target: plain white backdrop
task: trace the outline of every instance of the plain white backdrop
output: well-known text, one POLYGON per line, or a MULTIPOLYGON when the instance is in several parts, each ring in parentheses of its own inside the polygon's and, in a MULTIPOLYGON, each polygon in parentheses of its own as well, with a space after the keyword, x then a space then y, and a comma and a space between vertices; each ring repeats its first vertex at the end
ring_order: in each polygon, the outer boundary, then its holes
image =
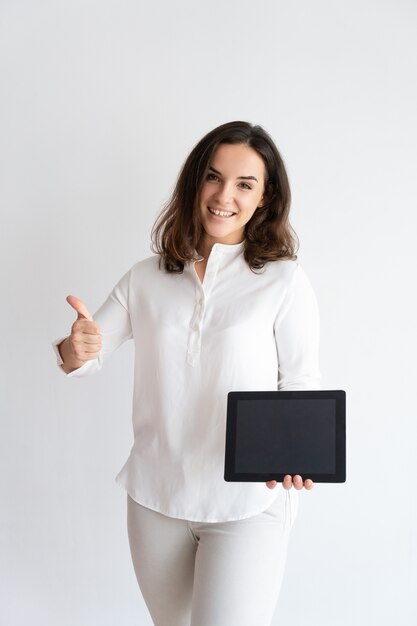
POLYGON ((347 483, 317 486, 300 494, 300 511, 291 536, 286 573, 273 625, 310 626, 408 626, 416 622, 417 543, 415 363, 416 359, 416 217, 417 4, 411 0, 184 1, 146 3, 138 0, 0 0, 0 93, 1 312, 0 563, 0 622, 6 626, 151 626, 151 621, 137 585, 129 553, 126 526, 126 493, 113 481, 134 443, 131 423, 133 344, 124 344, 95 376, 69 380, 58 370, 50 341, 69 332, 76 315, 64 298, 70 293, 81 298, 93 314, 125 271, 150 254, 150 228, 172 190, 181 165, 196 142, 216 125, 238 119, 260 124, 272 135, 286 163, 293 195, 292 222, 300 240, 299 257, 315 289, 321 312, 321 361, 324 389, 346 389, 348 434, 347 483))

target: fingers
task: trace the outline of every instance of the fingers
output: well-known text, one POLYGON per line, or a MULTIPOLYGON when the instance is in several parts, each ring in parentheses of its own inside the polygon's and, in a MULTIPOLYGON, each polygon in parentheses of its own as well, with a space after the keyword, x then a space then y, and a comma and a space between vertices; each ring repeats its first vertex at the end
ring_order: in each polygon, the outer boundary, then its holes
POLYGON ((77 318, 72 325, 69 341, 71 352, 77 361, 85 361, 97 358, 102 348, 102 337, 100 328, 91 315, 84 303, 77 297, 70 295, 65 298, 70 305, 77 313, 77 318))
MULTIPOLYGON (((284 477, 282 484, 285 489, 290 489, 293 485, 295 489, 300 490, 304 487, 305 489, 310 490, 314 487, 314 482, 310 479, 306 479, 304 482, 300 475, 296 475, 293 477, 289 474, 284 477)), ((272 480, 267 482, 266 481, 266 486, 271 489, 275 488, 278 481, 272 480)))
POLYGON ((301 476, 297 474, 293 478, 290 474, 285 476, 282 484, 285 489, 290 489, 293 485, 296 490, 301 490, 304 486, 307 490, 311 490, 314 486, 314 482, 310 479, 303 480, 301 476))
POLYGON ((69 294, 66 299, 70 306, 76 310, 78 314, 78 319, 85 319, 90 321, 94 321, 92 316, 83 302, 78 298, 69 294))
POLYGON ((303 481, 301 476, 299 475, 295 475, 293 478, 293 484, 295 489, 299 490, 303 488, 303 481))
MULTIPOLYGON (((94 342, 89 343, 84 340, 79 338, 79 334, 75 333, 71 333, 69 340, 69 344, 73 355, 76 359, 80 361, 84 361, 93 359, 97 358, 102 348, 102 344, 101 337, 97 336, 97 340, 93 343, 94 342)), ((86 336, 83 332, 84 338, 86 336)))

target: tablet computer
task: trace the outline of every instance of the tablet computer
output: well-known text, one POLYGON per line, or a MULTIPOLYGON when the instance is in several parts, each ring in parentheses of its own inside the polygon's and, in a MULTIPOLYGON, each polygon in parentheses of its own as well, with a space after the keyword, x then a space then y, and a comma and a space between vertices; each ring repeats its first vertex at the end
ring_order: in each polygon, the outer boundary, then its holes
POLYGON ((263 482, 274 480, 281 482, 286 474, 302 476, 303 480, 309 478, 315 482, 346 482, 346 395, 344 390, 304 390, 302 391, 233 391, 228 393, 227 404, 225 463, 224 479, 228 481, 263 482))

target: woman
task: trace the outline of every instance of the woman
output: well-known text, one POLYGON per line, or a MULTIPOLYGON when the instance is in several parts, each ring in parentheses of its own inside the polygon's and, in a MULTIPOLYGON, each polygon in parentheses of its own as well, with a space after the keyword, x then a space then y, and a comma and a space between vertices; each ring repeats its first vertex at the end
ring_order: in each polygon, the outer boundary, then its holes
POLYGON ((118 282, 93 318, 82 301, 70 295, 66 300, 79 313, 69 337, 52 342, 59 362, 67 376, 87 376, 101 369, 104 360, 126 340, 135 339, 135 374, 133 408, 134 443, 129 458, 115 479, 127 492, 127 526, 133 564, 143 596, 156 626, 265 626, 271 623, 281 584, 289 535, 297 511, 298 489, 312 489, 313 481, 287 475, 282 484, 270 483, 230 483, 223 480, 227 392, 236 390, 313 389, 320 387, 318 356, 319 319, 317 303, 312 287, 295 254, 296 237, 289 223, 290 189, 284 163, 270 135, 261 127, 237 120, 217 127, 199 141, 184 163, 172 195, 153 227, 153 255, 135 264, 118 282))

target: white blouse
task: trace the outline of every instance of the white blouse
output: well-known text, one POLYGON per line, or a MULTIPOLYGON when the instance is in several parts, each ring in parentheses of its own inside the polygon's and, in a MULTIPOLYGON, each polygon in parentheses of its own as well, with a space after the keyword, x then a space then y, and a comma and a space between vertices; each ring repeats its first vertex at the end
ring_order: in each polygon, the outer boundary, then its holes
MULTIPOLYGON (((104 361, 125 341, 133 339, 135 348, 133 415, 134 442, 129 457, 114 480, 138 503, 169 516, 200 522, 218 522, 241 519, 258 514, 270 506, 283 488, 281 482, 271 491, 265 483, 225 482, 224 477, 224 461, 227 397, 228 391, 320 389, 319 350, 319 319, 317 301, 309 280, 298 261, 282 260, 267 263, 259 275, 251 271, 243 256, 244 241, 234 245, 215 243, 209 256, 203 282, 198 277, 193 262, 186 263, 182 274, 170 273, 158 268, 159 254, 137 262, 121 278, 102 305, 93 316, 102 332, 102 348, 97 358, 68 374, 61 370, 68 378, 90 375, 101 369, 104 361)), ((57 346, 65 337, 61 337, 52 343, 59 367, 62 362, 57 346)), ((297 503, 298 493, 291 489, 293 501, 297 503)))

